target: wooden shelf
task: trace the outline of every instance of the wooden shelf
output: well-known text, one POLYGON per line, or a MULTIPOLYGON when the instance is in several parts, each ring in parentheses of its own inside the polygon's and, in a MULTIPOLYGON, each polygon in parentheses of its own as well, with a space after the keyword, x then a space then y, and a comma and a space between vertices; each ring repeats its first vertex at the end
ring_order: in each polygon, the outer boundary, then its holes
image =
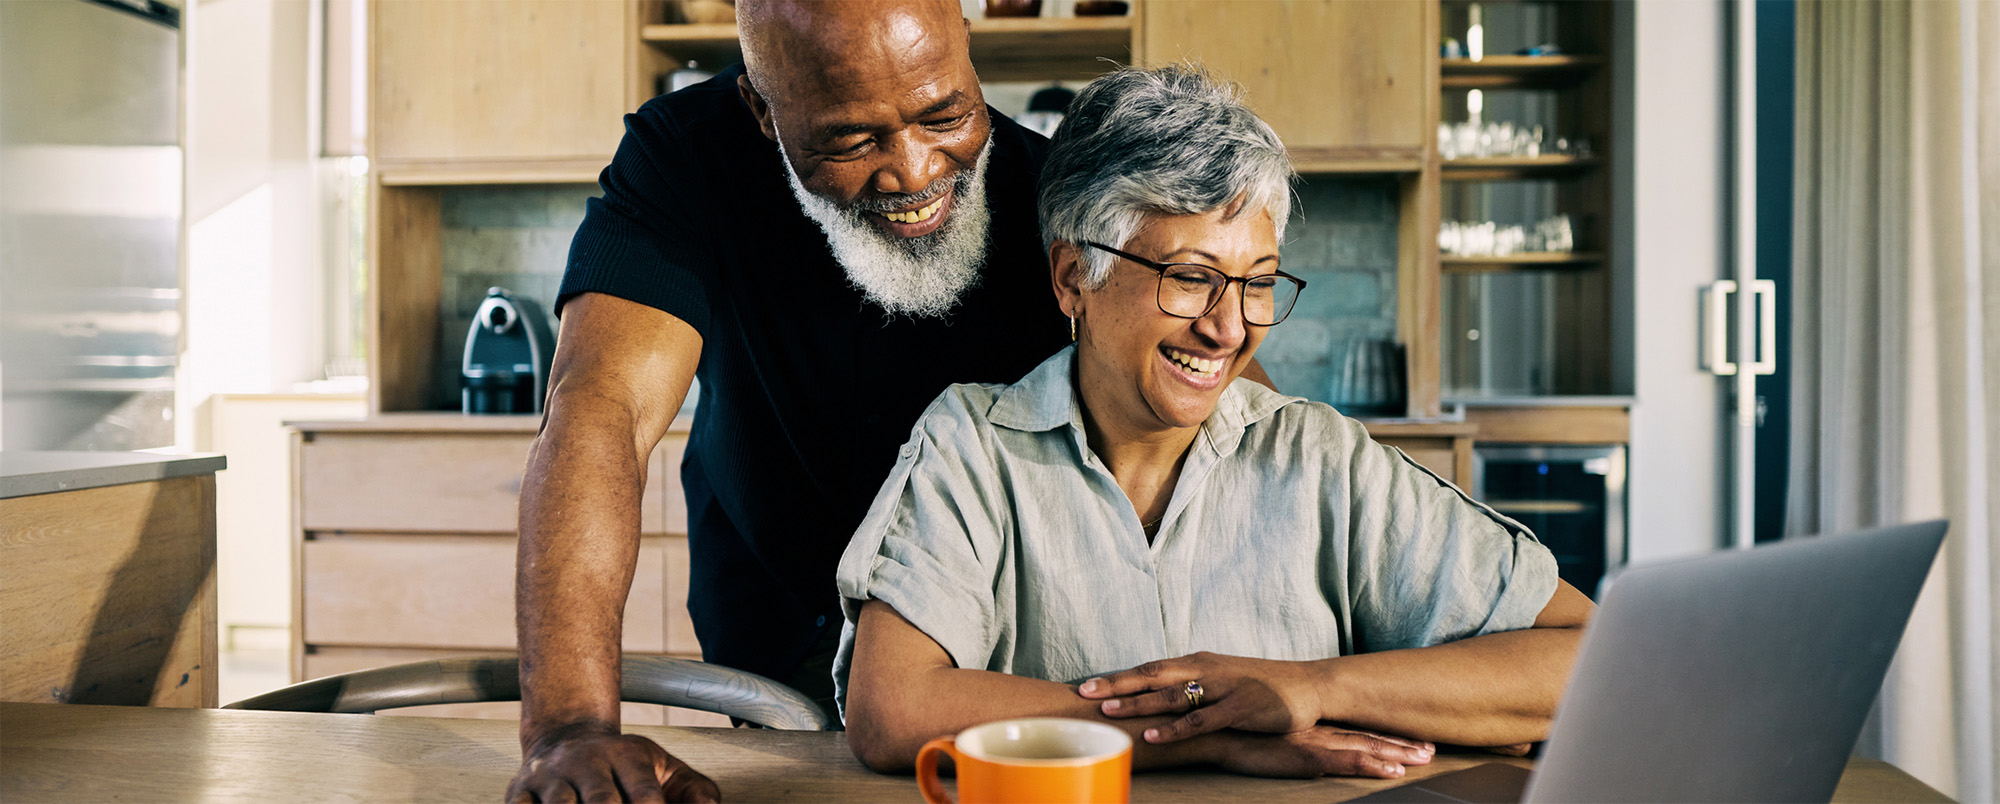
POLYGON ((1478 61, 1466 59, 1440 59, 1441 88, 1448 89, 1536 88, 1558 87, 1579 81, 1606 64, 1603 56, 1587 55, 1558 55, 1554 56, 1490 56, 1478 61))
POLYGON ((1422 168, 1424 160, 1421 148, 1374 147, 1359 147, 1323 148, 1292 148, 1287 151, 1296 171, 1302 174, 1389 174, 1418 173, 1422 168))
POLYGON ((971 57, 980 78, 985 81, 1087 80, 1134 61, 1132 50, 1132 19, 1128 16, 1099 17, 1000 19, 972 20, 971 57))
POLYGON ((1442 270, 1447 273, 1482 273, 1547 269, 1588 269, 1604 262, 1603 254, 1584 252, 1527 252, 1507 255, 1483 256, 1464 256, 1442 255, 1440 261, 1442 270))
POLYGON ((1522 156, 1461 158, 1446 160, 1442 163, 1441 178, 1446 181, 1486 181, 1557 177, 1581 173, 1599 166, 1600 161, 1596 156, 1586 157, 1551 155, 1531 157, 1522 156))
POLYGON ((595 184, 611 157, 593 159, 551 160, 459 161, 380 163, 374 166, 382 185, 403 187, 525 184, 595 184))
MULTIPOLYGON (((972 20, 971 57, 983 81, 1085 80, 1113 69, 1113 64, 1102 60, 1109 58, 1120 64, 1132 63, 1132 19, 1128 16, 996 19, 972 20)), ((742 60, 735 24, 649 24, 642 27, 640 39, 678 61, 696 60, 706 69, 718 69, 742 60)))
POLYGON ((1580 406, 1466 407, 1466 420, 1478 426, 1478 441, 1483 444, 1523 443, 1528 444, 1621 444, 1629 442, 1630 412, 1626 406, 1580 406))

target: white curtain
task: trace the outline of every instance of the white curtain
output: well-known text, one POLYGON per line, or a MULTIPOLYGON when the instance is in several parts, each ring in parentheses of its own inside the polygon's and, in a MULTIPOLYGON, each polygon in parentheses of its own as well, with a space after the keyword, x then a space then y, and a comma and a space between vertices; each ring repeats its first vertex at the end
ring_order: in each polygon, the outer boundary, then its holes
POLYGON ((1962 801, 1995 801, 1996 751, 1996 620, 2000 554, 1993 550, 1993 527, 2000 510, 2000 229, 2000 5, 1984 0, 1800 2, 1794 254, 1794 411, 1787 530, 1803 535, 1945 516, 1953 523, 1858 750, 1890 762, 1962 801))

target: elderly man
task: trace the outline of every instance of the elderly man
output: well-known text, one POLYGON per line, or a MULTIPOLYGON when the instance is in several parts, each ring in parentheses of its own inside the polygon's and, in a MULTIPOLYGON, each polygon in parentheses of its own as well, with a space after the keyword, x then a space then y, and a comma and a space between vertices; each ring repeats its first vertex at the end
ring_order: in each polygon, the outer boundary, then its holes
POLYGON ((1047 142, 987 108, 968 57, 969 32, 953 0, 835 2, 743 1, 738 7, 746 67, 650 102, 627 118, 628 132, 574 241, 558 306, 563 318, 544 429, 531 454, 522 496, 517 590, 524 701, 521 736, 525 762, 509 793, 515 799, 712 798, 716 786, 642 737, 619 734, 618 685, 620 624, 635 561, 646 460, 698 376, 701 402, 681 472, 688 500, 692 574, 689 606, 707 660, 773 677, 830 702, 831 660, 842 621, 833 568, 923 408, 953 382, 1012 382, 1068 342, 1068 322, 1051 299, 1033 197, 1047 142))

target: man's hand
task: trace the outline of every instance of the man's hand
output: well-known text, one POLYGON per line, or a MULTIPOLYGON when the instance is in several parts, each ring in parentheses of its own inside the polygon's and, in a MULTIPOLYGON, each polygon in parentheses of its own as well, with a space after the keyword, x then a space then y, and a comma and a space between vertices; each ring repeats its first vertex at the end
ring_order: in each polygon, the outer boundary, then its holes
POLYGON ((1079 694, 1088 699, 1105 699, 1099 708, 1107 717, 1120 718, 1185 713, 1183 717, 1143 733, 1146 740, 1153 743, 1171 742, 1227 728, 1268 733, 1298 732, 1316 726, 1326 715, 1319 696, 1316 674, 1324 672, 1309 663, 1245 658, 1204 652, 1178 658, 1148 662, 1130 670, 1086 681, 1079 688, 1079 694), (1201 707, 1191 707, 1188 682, 1201 685, 1201 707))
POLYGON ((650 802, 719 802, 719 792, 714 782, 667 753, 660 745, 644 737, 594 727, 558 733, 539 741, 525 756, 520 770, 510 784, 506 799, 514 804, 597 801, 650 802))
POLYGON ((1247 775, 1294 778, 1313 778, 1326 775, 1355 776, 1395 779, 1404 776, 1406 766, 1429 764, 1435 751, 1428 745, 1393 737, 1323 725, 1274 736, 1231 731, 1207 738, 1218 742, 1216 763, 1229 771, 1247 775))

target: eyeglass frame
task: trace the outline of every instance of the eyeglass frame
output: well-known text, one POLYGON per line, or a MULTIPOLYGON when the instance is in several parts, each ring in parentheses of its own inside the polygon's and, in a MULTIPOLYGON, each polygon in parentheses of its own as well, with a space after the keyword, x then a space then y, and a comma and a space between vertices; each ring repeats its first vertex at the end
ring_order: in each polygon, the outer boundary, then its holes
POLYGON ((1095 248, 1155 271, 1160 281, 1155 294, 1156 307, 1164 314, 1186 320, 1198 320, 1210 314, 1227 293, 1228 286, 1233 283, 1242 285, 1239 295, 1239 313, 1246 326, 1273 327, 1285 321, 1295 307, 1298 296, 1294 297, 1292 305, 1277 320, 1267 324, 1258 324, 1249 321, 1247 313, 1247 290, 1249 281, 1271 276, 1281 277, 1294 282, 1300 296, 1307 285, 1307 281, 1282 271, 1243 277, 1230 276, 1217 267, 1198 263, 1164 263, 1151 260, 1093 241, 1078 241, 1081 246, 1095 248), (1203 268, 1221 275, 1225 281, 1221 292, 1217 293, 1200 314, 1191 316, 1182 315, 1166 310, 1159 298, 1167 269, 1173 266, 1183 266, 1203 268))

